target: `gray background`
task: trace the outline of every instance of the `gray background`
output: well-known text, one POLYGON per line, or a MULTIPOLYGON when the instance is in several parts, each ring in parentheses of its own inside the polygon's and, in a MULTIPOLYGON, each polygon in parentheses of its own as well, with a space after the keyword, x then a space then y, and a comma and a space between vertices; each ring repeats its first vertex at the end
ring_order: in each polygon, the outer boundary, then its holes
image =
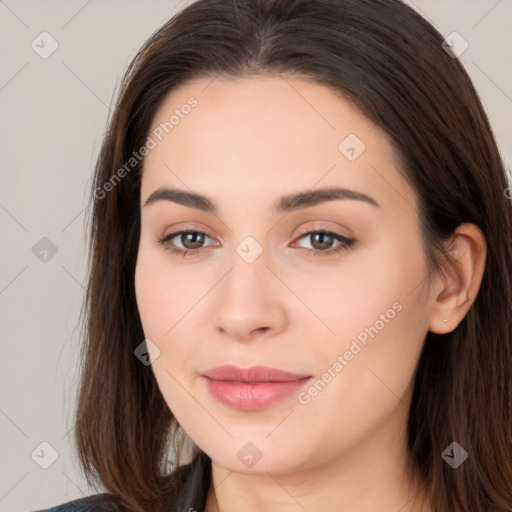
MULTIPOLYGON (((122 73, 145 39, 174 13, 190 2, 182 1, 36 1, 0 0, 0 127, 1 153, 0 225, 2 233, 0 280, 1 336, 2 340, 0 414, 0 511, 26 511, 46 507, 91 494, 79 472, 70 431, 75 399, 79 341, 78 316, 82 300, 85 266, 84 212, 94 163, 105 127, 112 97, 122 73), (58 42, 58 49, 45 60, 30 46, 34 40, 40 51, 48 51, 51 40, 38 37, 45 30, 58 42), (49 443, 59 456, 46 470, 39 465, 51 462, 52 450, 41 442, 49 443), (46 236, 58 251, 53 256, 45 241, 39 241, 46 236)), ((447 1, 416 0, 408 2, 430 20, 445 37, 457 30, 470 45, 460 57, 480 94, 491 120, 499 145, 508 168, 512 162, 512 75, 510 67, 512 60, 512 0, 459 0, 447 1)))

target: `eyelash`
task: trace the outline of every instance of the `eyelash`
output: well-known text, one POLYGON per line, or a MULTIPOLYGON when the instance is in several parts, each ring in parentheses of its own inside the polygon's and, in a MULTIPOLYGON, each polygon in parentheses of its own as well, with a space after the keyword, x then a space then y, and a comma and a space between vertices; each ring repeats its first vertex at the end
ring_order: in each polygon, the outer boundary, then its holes
MULTIPOLYGON (((336 248, 324 251, 313 249, 307 249, 303 248, 301 249, 311 256, 316 257, 324 257, 333 256, 353 248, 356 239, 345 237, 335 232, 320 229, 316 231, 309 231, 301 235, 297 240, 301 239, 312 234, 322 234, 331 236, 340 242, 340 244, 336 248)), ((205 235, 206 237, 210 238, 206 233, 196 230, 183 230, 169 234, 157 241, 161 245, 172 254, 186 256, 187 254, 191 256, 199 256, 205 248, 191 249, 187 250, 177 249, 169 245, 170 240, 179 235, 190 233, 205 235)))

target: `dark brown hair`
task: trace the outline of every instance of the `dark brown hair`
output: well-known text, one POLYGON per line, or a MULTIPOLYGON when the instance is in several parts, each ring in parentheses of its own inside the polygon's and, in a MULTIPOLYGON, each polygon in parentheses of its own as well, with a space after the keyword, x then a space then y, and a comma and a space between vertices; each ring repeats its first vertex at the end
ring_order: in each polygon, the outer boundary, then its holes
POLYGON ((143 158, 130 168, 125 165, 146 142, 154 115, 170 91, 196 78, 237 78, 251 75, 300 76, 331 87, 391 136, 403 174, 418 196, 422 238, 431 276, 440 275, 440 264, 447 255, 445 243, 462 222, 474 223, 483 231, 488 247, 486 265, 479 293, 466 316, 453 332, 441 336, 428 331, 417 369, 408 425, 408 451, 411 471, 420 474, 435 512, 510 512, 512 501, 512 206, 504 191, 509 186, 501 157, 482 104, 463 66, 442 47, 443 36, 414 10, 398 0, 199 0, 187 6, 156 32, 142 47, 125 74, 97 163, 91 197, 90 254, 87 292, 83 310, 84 328, 83 363, 76 415, 75 439, 82 468, 90 485, 102 484, 119 510, 173 510, 203 507, 210 482, 210 458, 195 446, 186 489, 179 470, 166 474, 168 450, 175 445, 175 467, 181 466, 179 456, 185 435, 163 399, 151 369, 134 357, 134 351, 144 338, 134 293, 134 276, 140 231, 140 186, 143 158), (455 440, 470 454, 457 470, 449 466, 440 455, 455 440))

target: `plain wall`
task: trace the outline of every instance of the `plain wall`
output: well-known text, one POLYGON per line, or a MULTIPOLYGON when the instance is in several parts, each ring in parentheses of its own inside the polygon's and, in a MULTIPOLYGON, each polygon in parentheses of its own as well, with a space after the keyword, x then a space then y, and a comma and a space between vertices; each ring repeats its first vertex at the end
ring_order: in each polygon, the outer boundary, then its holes
MULTIPOLYGON (((2 232, 0 279, 1 341, 2 345, 0 411, 0 511, 18 512, 44 508, 90 494, 77 465, 70 431, 75 402, 79 348, 78 315, 81 307, 85 272, 84 210, 89 192, 92 171, 104 131, 113 93, 126 66, 149 35, 189 1, 70 0, 35 2, 24 0, 0 1, 0 42, 1 54, 0 81, 0 225, 2 232), (42 45, 38 37, 45 30, 58 42, 58 49, 45 60, 31 47, 32 41, 39 42, 39 52, 51 48, 49 39, 42 45), (51 461, 52 449, 42 442, 48 443, 59 455, 46 470, 37 464, 51 461)), ((448 1, 416 0, 408 2, 434 23, 444 36, 457 31, 468 41, 469 47, 461 57, 486 107, 507 167, 512 164, 512 75, 510 67, 512 60, 512 0, 456 0, 448 1)))

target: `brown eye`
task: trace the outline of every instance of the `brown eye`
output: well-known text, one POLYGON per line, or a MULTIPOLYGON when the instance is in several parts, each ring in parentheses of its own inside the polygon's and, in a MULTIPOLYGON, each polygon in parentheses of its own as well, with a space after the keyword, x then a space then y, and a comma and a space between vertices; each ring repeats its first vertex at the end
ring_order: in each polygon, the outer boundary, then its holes
POLYGON ((329 249, 331 245, 332 245, 334 241, 334 237, 331 235, 326 233, 322 233, 314 233, 310 235, 309 234, 313 247, 320 250, 325 249, 329 249))
POLYGON ((184 232, 179 235, 179 239, 186 249, 191 249, 191 250, 199 248, 204 241, 205 234, 198 232, 184 232))
POLYGON ((309 237, 310 242, 313 248, 312 249, 306 248, 302 248, 314 256, 327 256, 337 254, 352 247, 356 240, 345 237, 337 233, 329 231, 319 230, 321 231, 311 231, 304 234, 299 237, 299 240, 309 237), (332 249, 330 249, 334 241, 338 241, 340 243, 332 249))
POLYGON ((185 230, 170 234, 157 241, 173 254, 182 254, 184 257, 186 254, 197 255, 203 250, 202 244, 204 244, 206 238, 211 238, 203 232, 192 230, 185 230), (182 246, 176 244, 178 243, 173 241, 173 239, 177 239, 182 246))

